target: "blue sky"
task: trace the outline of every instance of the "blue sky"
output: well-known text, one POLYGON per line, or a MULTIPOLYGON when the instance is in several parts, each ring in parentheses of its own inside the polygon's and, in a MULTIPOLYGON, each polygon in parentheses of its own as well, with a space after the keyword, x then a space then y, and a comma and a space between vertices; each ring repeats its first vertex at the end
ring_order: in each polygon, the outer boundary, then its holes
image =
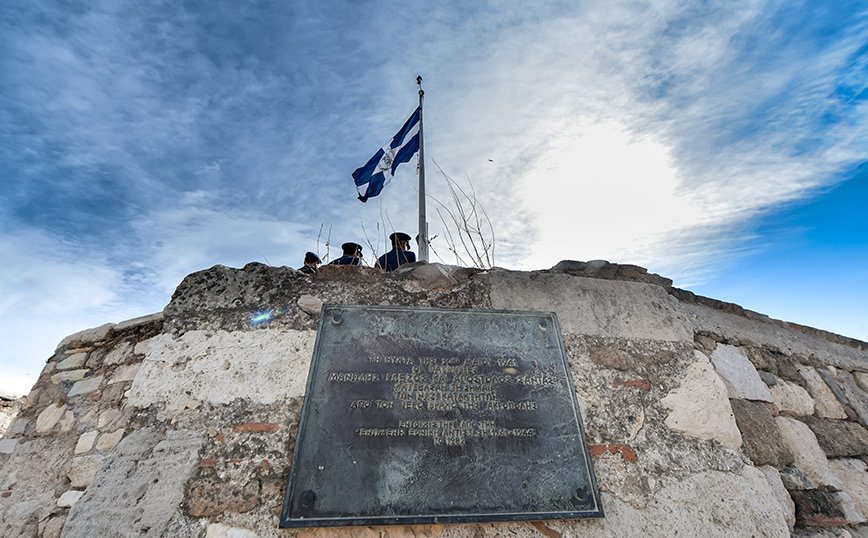
MULTIPOLYGON (((184 275, 219 264, 240 267, 251 261, 300 267, 304 252, 323 247, 329 227, 333 244, 351 240, 383 246, 382 232, 393 227, 416 234, 415 165, 404 165, 381 197, 358 203, 350 175, 396 132, 417 105, 416 75, 424 77, 428 193, 444 203, 450 194, 434 163, 466 187, 468 179, 491 220, 496 240, 495 265, 516 269, 545 269, 564 259, 634 263, 674 279, 677 286, 786 320, 868 340, 868 224, 863 207, 868 199, 868 91, 868 1, 686 1, 450 2, 229 2, 10 1, 0 8, 0 380, 0 388, 26 393, 59 340, 72 332, 161 310, 184 275)), ((433 201, 428 210, 434 250, 447 263, 454 263, 433 201)))

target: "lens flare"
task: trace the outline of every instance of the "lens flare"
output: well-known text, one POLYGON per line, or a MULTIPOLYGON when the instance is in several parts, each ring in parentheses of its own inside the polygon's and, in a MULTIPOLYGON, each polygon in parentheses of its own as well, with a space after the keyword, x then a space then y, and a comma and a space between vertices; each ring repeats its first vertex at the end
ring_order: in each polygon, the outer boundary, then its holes
POLYGON ((292 307, 283 308, 279 307, 278 308, 270 309, 258 312, 251 317, 250 324, 253 325, 257 325, 270 322, 277 318, 292 312, 292 307))

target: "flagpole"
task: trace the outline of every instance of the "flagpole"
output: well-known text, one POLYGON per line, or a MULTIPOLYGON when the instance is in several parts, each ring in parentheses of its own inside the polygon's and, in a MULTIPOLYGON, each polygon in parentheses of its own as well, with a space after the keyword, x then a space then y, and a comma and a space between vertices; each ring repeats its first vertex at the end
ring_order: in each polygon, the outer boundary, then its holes
POLYGON ((423 131, 422 110, 424 92, 421 87, 422 80, 422 76, 417 76, 417 83, 419 87, 419 107, 420 111, 419 126, 419 209, 419 261, 428 261, 428 236, 426 214, 426 205, 425 182, 423 131))

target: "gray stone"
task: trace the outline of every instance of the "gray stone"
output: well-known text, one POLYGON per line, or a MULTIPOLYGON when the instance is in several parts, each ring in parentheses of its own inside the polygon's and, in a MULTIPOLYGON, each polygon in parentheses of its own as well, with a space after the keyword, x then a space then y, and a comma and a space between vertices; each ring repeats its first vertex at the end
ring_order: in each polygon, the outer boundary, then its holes
POLYGON ((118 332, 161 321, 164 319, 164 314, 161 312, 156 313, 139 317, 120 322, 116 326, 112 327, 114 331, 118 332))
POLYGON ((133 353, 133 345, 126 341, 122 341, 109 351, 103 360, 103 365, 110 366, 121 364, 127 361, 133 353))
POLYGON ((0 454, 11 454, 15 449, 18 444, 18 439, 4 438, 0 440, 0 454))
POLYGON ((87 358, 87 353, 81 352, 73 354, 61 361, 56 366, 58 370, 69 370, 81 368, 81 367, 85 362, 87 358))
POLYGON ((858 524, 866 522, 866 517, 858 510, 856 502, 850 495, 842 491, 836 493, 836 496, 847 523, 852 524, 858 524))
POLYGON ((769 388, 774 400, 774 404, 778 407, 781 413, 788 414, 794 416, 806 416, 814 414, 814 402, 808 392, 798 385, 784 380, 778 380, 777 384, 769 388))
POLYGON ((219 523, 213 523, 208 525, 205 538, 258 538, 259 535, 255 532, 248 529, 233 527, 219 523))
POLYGON ((84 330, 64 338, 58 346, 56 351, 60 351, 69 347, 82 347, 86 345, 105 340, 115 325, 112 323, 108 323, 95 328, 84 330))
POLYGON ((193 432, 171 430, 164 433, 152 428, 143 428, 133 432, 119 444, 92 481, 87 493, 70 511, 64 531, 64 538, 86 538, 96 536, 135 537, 160 537, 183 499, 184 485, 196 469, 199 462, 198 452, 202 443, 201 435, 193 432))
POLYGON ((760 470, 765 476, 776 498, 780 504, 785 519, 789 528, 792 530, 795 524, 795 506, 792 499, 784 485, 780 474, 776 468, 767 465, 760 467, 760 470))
POLYGON ((568 333, 610 337, 637 338, 671 341, 693 341, 693 332, 688 321, 680 310, 678 301, 659 286, 634 282, 616 282, 559 274, 535 273, 531 275, 501 270, 492 270, 487 276, 491 289, 490 293, 492 308, 501 310, 544 311, 556 311, 562 331, 568 333))
POLYGON ((842 491, 847 493, 853 501, 855 505, 854 509, 863 515, 868 514, 868 475, 866 463, 861 460, 853 459, 837 459, 830 462, 833 471, 843 485, 842 491))
POLYGON ((762 403, 743 400, 730 400, 731 408, 742 437, 747 454, 755 465, 772 465, 777 467, 793 463, 794 455, 785 443, 775 420, 768 408, 762 403))
POLYGON ((819 487, 826 486, 838 490, 842 489, 842 484, 833 473, 824 453, 811 429, 805 424, 796 419, 782 415, 775 418, 784 440, 794 456, 796 466, 803 470, 810 480, 819 487))
POLYGON ((798 365, 798 369, 800 374, 807 384, 809 393, 810 393, 815 403, 815 413, 819 418, 842 419, 846 419, 846 414, 843 407, 840 402, 814 367, 803 365, 798 365))
POLYGON ((758 373, 762 381, 769 387, 774 387, 778 383, 778 379, 775 375, 768 372, 762 370, 758 370, 758 373))
POLYGON ((85 379, 84 379, 75 383, 69 391, 68 396, 72 397, 93 392, 98 390, 103 380, 103 376, 97 376, 85 379))
POLYGON ((868 427, 868 395, 859 388, 852 374, 844 370, 838 370, 835 377, 839 382, 842 389, 847 400, 847 404, 854 410, 857 415, 859 423, 863 426, 868 427))
POLYGON ((716 439, 731 449, 736 450, 741 447, 742 439, 726 395, 726 388, 720 378, 715 373, 707 357, 699 351, 694 351, 695 361, 689 365, 681 385, 670 393, 659 402, 672 411, 665 421, 666 426, 675 431, 703 439, 716 439))
POLYGON ((868 373, 857 371, 852 372, 852 373, 857 384, 863 391, 868 391, 868 373))
POLYGON ((748 359, 743 349, 735 346, 721 344, 717 346, 711 358, 715 370, 723 380, 727 388, 729 399, 741 399, 765 401, 772 403, 773 398, 767 387, 760 378, 755 368, 748 359))
POLYGON ((868 431, 857 423, 846 421, 837 421, 807 417, 802 420, 810 427, 828 458, 851 457, 868 455, 868 431))

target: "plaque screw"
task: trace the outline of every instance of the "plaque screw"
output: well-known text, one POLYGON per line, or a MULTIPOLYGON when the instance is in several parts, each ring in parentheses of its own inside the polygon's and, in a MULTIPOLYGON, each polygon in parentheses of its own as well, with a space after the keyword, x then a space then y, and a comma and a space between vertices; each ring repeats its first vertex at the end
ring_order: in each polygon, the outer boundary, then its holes
POLYGON ((316 496, 314 492, 309 489, 301 494, 300 499, 300 504, 304 507, 310 507, 316 499, 316 496))
POLYGON ((544 330, 548 330, 547 329, 548 326, 546 321, 545 320, 541 320, 539 324, 540 329, 544 330))
POLYGON ((343 316, 339 313, 337 313, 333 315, 332 320, 334 324, 341 324, 343 320, 343 316))

